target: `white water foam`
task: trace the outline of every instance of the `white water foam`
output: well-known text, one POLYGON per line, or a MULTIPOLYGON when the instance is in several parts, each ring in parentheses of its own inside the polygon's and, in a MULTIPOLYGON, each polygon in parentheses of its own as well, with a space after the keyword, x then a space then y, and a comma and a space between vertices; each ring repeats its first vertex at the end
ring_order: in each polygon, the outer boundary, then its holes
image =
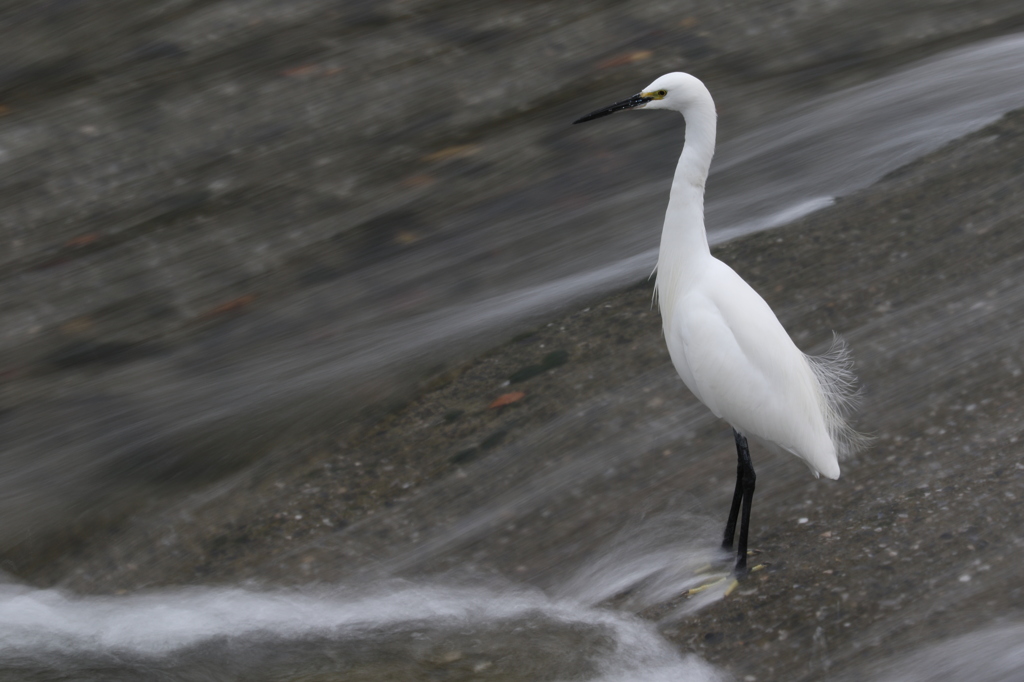
POLYGON ((729 575, 722 569, 731 565, 732 558, 715 543, 707 543, 707 537, 718 537, 719 526, 710 520, 687 514, 666 513, 653 516, 623 529, 614 539, 581 566, 579 570, 555 591, 560 596, 588 604, 597 604, 617 597, 621 597, 621 607, 634 612, 667 602, 693 588, 710 584, 714 586, 686 600, 661 618, 661 622, 672 622, 722 598, 729 583, 729 575))
POLYGON ((611 636, 611 650, 594 652, 596 675, 588 679, 604 681, 659 680, 710 682, 725 679, 721 672, 696 657, 680 655, 648 622, 620 612, 590 607, 570 599, 553 599, 538 590, 523 588, 463 588, 440 585, 397 583, 367 589, 316 587, 294 590, 259 591, 235 588, 202 588, 168 589, 127 596, 77 596, 58 590, 40 590, 12 584, 0 586, 0 668, 32 661, 43 666, 56 657, 73 662, 75 655, 158 658, 214 640, 256 638, 265 645, 312 637, 349 638, 387 638, 390 631, 412 627, 442 630, 463 627, 474 627, 541 619, 567 628, 594 627, 611 636))

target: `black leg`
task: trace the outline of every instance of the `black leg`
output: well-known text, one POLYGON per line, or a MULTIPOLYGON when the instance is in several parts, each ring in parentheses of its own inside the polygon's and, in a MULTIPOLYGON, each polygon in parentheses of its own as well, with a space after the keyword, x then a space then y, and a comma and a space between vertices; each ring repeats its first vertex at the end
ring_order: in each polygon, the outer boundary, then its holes
POLYGON ((749 452, 747 440, 744 436, 734 429, 738 460, 736 485, 722 544, 723 548, 728 549, 732 548, 738 518, 742 502, 742 516, 735 568, 735 573, 740 576, 744 575, 747 570, 747 549, 750 515, 756 478, 749 452))
MULTIPOLYGON (((747 449, 746 438, 734 429, 733 431, 738 453, 738 463, 735 489, 722 544, 723 549, 732 549, 734 540, 736 525, 738 518, 743 494, 744 460, 743 452, 747 449)), ((749 461, 749 452, 746 457, 749 461)))
POLYGON ((747 573, 747 551, 750 516, 755 485, 756 477, 750 456, 746 438, 737 433, 736 437, 739 461, 739 466, 743 471, 742 480, 743 505, 735 570, 735 574, 740 577, 747 573))

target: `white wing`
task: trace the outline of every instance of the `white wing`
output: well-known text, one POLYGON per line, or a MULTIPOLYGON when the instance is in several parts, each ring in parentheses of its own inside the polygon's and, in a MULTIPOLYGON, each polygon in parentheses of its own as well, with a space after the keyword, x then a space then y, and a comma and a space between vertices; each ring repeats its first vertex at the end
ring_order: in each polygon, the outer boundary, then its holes
POLYGON ((691 391, 717 415, 730 423, 741 432, 775 444, 803 459, 813 471, 834 479, 839 477, 837 453, 825 421, 827 403, 816 375, 806 357, 794 344, 766 302, 728 266, 713 258, 698 281, 672 303, 675 307, 666 330, 666 340, 675 366, 691 391))

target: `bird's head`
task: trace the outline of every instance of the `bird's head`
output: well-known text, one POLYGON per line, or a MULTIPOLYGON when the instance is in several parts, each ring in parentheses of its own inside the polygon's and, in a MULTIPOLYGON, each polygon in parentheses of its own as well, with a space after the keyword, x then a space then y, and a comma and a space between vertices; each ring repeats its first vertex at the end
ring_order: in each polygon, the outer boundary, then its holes
POLYGON ((631 109, 667 109, 685 113, 694 104, 711 102, 710 93, 701 81, 688 73, 674 72, 662 76, 658 78, 636 95, 589 114, 573 122, 575 124, 606 116, 616 112, 631 109))

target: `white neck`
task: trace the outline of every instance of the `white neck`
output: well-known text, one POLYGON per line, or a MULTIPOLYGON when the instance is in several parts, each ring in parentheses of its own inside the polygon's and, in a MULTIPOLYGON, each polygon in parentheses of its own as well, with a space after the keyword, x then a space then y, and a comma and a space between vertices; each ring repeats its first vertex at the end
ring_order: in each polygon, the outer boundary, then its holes
POLYGON ((711 258, 704 225, 704 187, 715 148, 716 134, 716 110, 709 94, 694 102, 683 111, 686 127, 684 147, 675 172, 663 229, 659 257, 656 286, 664 324, 669 325, 675 301, 692 283, 704 264, 711 258))

